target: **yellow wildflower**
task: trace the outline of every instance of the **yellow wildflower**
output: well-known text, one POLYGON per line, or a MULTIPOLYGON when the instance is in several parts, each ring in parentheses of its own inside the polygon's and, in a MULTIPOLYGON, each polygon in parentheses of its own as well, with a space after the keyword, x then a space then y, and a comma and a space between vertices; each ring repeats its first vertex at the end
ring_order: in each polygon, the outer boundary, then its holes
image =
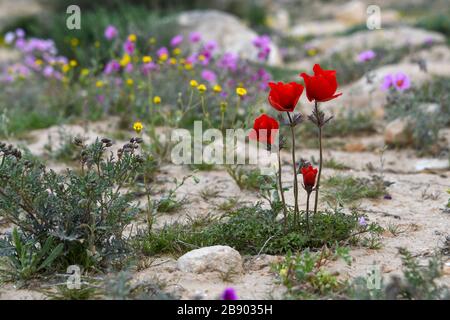
POLYGON ((96 81, 96 84, 95 84, 97 88, 100 88, 104 86, 104 82, 100 80, 96 81))
POLYGON ((247 94, 247 90, 246 89, 242 87, 238 87, 237 89, 236 87, 236 92, 238 96, 242 97, 246 95, 247 94))
POLYGON ((285 268, 282 268, 279 273, 281 277, 285 278, 287 276, 288 272, 289 271, 285 268))
POLYGON ((62 66, 62 70, 64 74, 65 73, 69 72, 70 68, 71 67, 67 64, 65 64, 62 66))
POLYGON ((213 90, 214 92, 219 93, 222 91, 222 87, 220 85, 216 84, 215 86, 214 84, 213 90))
POLYGON ((36 59, 35 61, 35 65, 37 66, 41 66, 43 63, 44 62, 40 59, 36 59))
POLYGON ((138 37, 134 34, 130 34, 128 37, 128 40, 132 42, 136 42, 137 38, 138 37))
POLYGON ((85 68, 84 67, 81 71, 81 75, 84 76, 90 75, 88 74, 90 73, 89 69, 85 68))
POLYGON ((120 63, 120 65, 123 67, 127 66, 131 61, 131 57, 127 54, 123 54, 125 55, 121 58, 120 63))
POLYGON ((307 53, 309 56, 315 56, 317 54, 317 50, 313 48, 312 48, 308 50, 307 53))
POLYGON ((186 63, 184 68, 186 69, 184 70, 188 70, 188 71, 193 69, 193 65, 190 63, 186 63))
POLYGON ((198 82, 195 80, 191 80, 190 82, 190 86, 194 88, 198 86, 198 82))
POLYGON ((69 63, 72 68, 76 67, 77 65, 77 61, 75 60, 70 60, 70 62, 69 63))
POLYGON ((126 80, 126 84, 129 86, 132 86, 134 83, 133 79, 129 78, 126 80))
POLYGON ((153 103, 156 104, 160 104, 161 102, 161 97, 157 96, 156 95, 153 99, 153 103))
POLYGON ((140 122, 135 122, 133 125, 134 132, 135 131, 138 135, 143 129, 143 124, 140 122))
POLYGON ((197 88, 200 93, 204 93, 207 89, 207 87, 203 84, 201 84, 197 86, 197 88))
POLYGON ((181 49, 180 48, 176 48, 173 50, 173 54, 176 55, 176 56, 181 54, 181 49))
POLYGON ((207 58, 202 54, 198 56, 198 60, 201 61, 203 61, 207 58))
POLYGON ((168 58, 168 54, 164 53, 159 56, 159 60, 163 62, 167 60, 168 58))
POLYGON ((143 63, 148 63, 152 62, 152 58, 149 56, 144 56, 142 59, 143 63))

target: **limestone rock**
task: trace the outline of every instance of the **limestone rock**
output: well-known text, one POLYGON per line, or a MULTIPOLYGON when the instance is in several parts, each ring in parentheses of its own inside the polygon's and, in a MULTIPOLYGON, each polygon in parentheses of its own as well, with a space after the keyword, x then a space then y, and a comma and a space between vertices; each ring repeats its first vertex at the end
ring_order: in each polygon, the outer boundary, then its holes
POLYGON ((411 144, 412 140, 412 134, 410 128, 410 124, 408 120, 404 118, 399 118, 394 120, 387 125, 385 129, 384 136, 385 143, 389 145, 401 146, 405 146, 411 144))
MULTIPOLYGON (((184 32, 188 34, 195 31, 201 33, 204 40, 208 41, 211 40, 217 41, 221 51, 237 53, 242 57, 253 61, 257 61, 258 50, 253 46, 252 41, 257 37, 257 33, 252 30, 236 17, 230 14, 214 10, 194 10, 181 13, 178 18, 178 23, 184 32)), ((268 64, 273 65, 280 65, 283 61, 278 47, 272 43, 271 46, 271 51, 268 58, 268 64)))
POLYGON ((190 251, 179 258, 177 262, 177 267, 180 271, 192 273, 220 272, 221 273, 235 273, 239 274, 243 272, 243 264, 241 256, 238 251, 228 246, 217 245, 217 246, 206 247, 190 251))
POLYGON ((364 50, 373 48, 379 45, 384 45, 388 48, 397 49, 408 47, 418 47, 430 42, 437 44, 445 43, 445 37, 439 33, 411 27, 395 27, 397 28, 374 30, 365 30, 357 32, 347 36, 340 36, 320 38, 307 42, 307 45, 318 49, 325 56, 329 56, 337 52, 358 52, 364 50))

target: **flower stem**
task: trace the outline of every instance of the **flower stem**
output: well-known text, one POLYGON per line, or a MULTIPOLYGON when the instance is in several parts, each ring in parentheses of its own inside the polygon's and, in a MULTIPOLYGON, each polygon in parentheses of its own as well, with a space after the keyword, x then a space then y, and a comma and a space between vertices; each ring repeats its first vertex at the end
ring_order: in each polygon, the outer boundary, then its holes
POLYGON ((210 128, 212 127, 212 124, 210 120, 209 115, 206 110, 205 101, 204 95, 202 93, 201 95, 201 105, 203 113, 205 117, 207 123, 210 128))
POLYGON ((291 133, 292 139, 292 158, 293 164, 294 182, 294 186, 293 190, 294 194, 294 224, 297 224, 298 220, 299 211, 298 202, 298 190, 297 171, 296 167, 295 148, 295 139, 294 126, 292 118, 289 112, 287 112, 288 117, 290 122, 291 133))
POLYGON ((319 194, 320 182, 322 167, 323 161, 322 140, 322 125, 319 118, 320 118, 319 111, 318 102, 315 102, 315 109, 317 124, 319 132, 319 168, 317 181, 315 189, 315 195, 314 214, 316 214, 317 213, 318 201, 319 194))
POLYGON ((238 114, 240 107, 241 98, 239 97, 238 97, 235 109, 234 117, 233 122, 233 126, 235 127, 238 115, 238 114))
POLYGON ((307 233, 309 236, 310 231, 309 220, 309 208, 310 198, 311 192, 308 191, 307 194, 306 211, 306 219, 307 233))
POLYGON ((287 229, 287 210, 284 193, 282 182, 282 178, 281 173, 282 175, 281 158, 281 151, 279 148, 278 153, 278 176, 280 192, 282 202, 283 206, 284 222, 284 230, 286 233, 287 229))

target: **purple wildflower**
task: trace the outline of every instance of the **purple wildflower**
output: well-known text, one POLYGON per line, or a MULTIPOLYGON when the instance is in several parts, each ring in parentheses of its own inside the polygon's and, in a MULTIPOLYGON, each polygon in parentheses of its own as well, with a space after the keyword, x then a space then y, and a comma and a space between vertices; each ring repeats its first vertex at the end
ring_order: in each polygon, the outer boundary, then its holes
POLYGON ((141 70, 144 75, 148 75, 151 71, 157 70, 158 66, 157 64, 153 62, 148 62, 150 63, 143 64, 141 68, 141 70))
POLYGON ((256 37, 252 42, 255 47, 258 48, 258 59, 262 61, 265 61, 269 55, 271 50, 270 46, 271 44, 271 40, 269 36, 267 35, 263 35, 256 37))
POLYGON ((368 51, 364 51, 358 54, 358 61, 361 62, 366 62, 372 60, 376 57, 376 53, 372 50, 366 50, 368 51))
POLYGON ((362 217, 362 216, 358 218, 358 222, 359 226, 363 227, 367 226, 367 223, 364 217, 362 217))
POLYGON ((237 69, 239 57, 237 54, 233 53, 225 53, 222 57, 218 62, 217 64, 219 68, 227 69, 231 71, 236 71, 237 69))
POLYGON ((133 72, 134 68, 132 63, 128 63, 130 64, 127 64, 125 68, 124 67, 124 71, 127 73, 129 73, 133 72))
POLYGON ((411 86, 410 80, 408 76, 402 72, 399 72, 395 74, 389 74, 385 76, 383 81, 382 88, 385 91, 391 89, 389 88, 394 88, 398 91, 403 91, 409 89, 411 86))
POLYGON ((226 288, 221 295, 221 299, 224 300, 238 300, 238 297, 234 289, 232 288, 226 288))
POLYGON ((131 55, 133 54, 135 49, 135 45, 132 41, 128 40, 124 43, 123 47, 124 49, 124 50, 127 54, 131 55))
POLYGON ((215 84, 217 79, 217 78, 216 74, 212 71, 207 69, 205 69, 201 72, 201 76, 202 78, 210 83, 211 83, 215 84))
POLYGON ((160 57, 163 55, 168 55, 169 53, 168 49, 165 47, 161 47, 161 48, 157 50, 157 54, 159 58, 160 57))
POLYGON ((25 36, 25 31, 23 29, 19 28, 17 29, 16 29, 15 33, 18 38, 24 38, 25 36))
POLYGON ((44 76, 48 78, 53 76, 54 70, 55 69, 51 66, 46 66, 43 70, 43 72, 42 72, 44 76))
POLYGON ((173 37, 170 42, 171 47, 177 47, 181 44, 183 40, 183 36, 181 35, 177 35, 173 37))
POLYGON ((190 42, 195 43, 199 42, 200 40, 201 42, 201 34, 198 32, 192 32, 189 36, 189 38, 190 42))
POLYGON ((252 42, 255 47, 260 48, 264 48, 270 46, 271 42, 270 37, 267 35, 263 35, 255 38, 252 42))
POLYGON ((102 104, 105 102, 105 96, 103 95, 97 95, 96 98, 99 103, 102 104))
POLYGON ((120 70, 120 66, 119 62, 115 60, 110 60, 106 65, 103 72, 104 72, 104 74, 108 75, 114 72, 118 72, 120 70))
POLYGON ((218 45, 216 41, 212 40, 211 40, 207 42, 204 47, 205 51, 212 53, 214 51, 218 48, 218 45))
POLYGON ((395 88, 399 91, 403 91, 409 89, 411 85, 410 86, 410 81, 409 77, 405 74, 401 72, 400 72, 395 75, 394 84, 395 88))
POLYGON ((106 39, 110 41, 111 40, 118 36, 118 32, 117 28, 112 25, 108 25, 105 30, 104 35, 106 39))

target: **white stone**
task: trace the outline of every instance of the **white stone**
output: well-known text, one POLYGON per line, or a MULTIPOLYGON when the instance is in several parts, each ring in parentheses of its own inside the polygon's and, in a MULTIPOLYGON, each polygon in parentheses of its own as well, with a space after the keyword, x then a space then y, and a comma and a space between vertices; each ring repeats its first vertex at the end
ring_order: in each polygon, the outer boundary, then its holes
POLYGON ((411 27, 395 27, 397 28, 374 30, 369 30, 359 31, 346 36, 338 36, 315 39, 307 43, 308 46, 315 47, 325 56, 329 56, 336 52, 352 52, 357 53, 363 50, 371 49, 382 44, 388 48, 397 49, 407 47, 417 47, 422 45, 429 41, 437 44, 445 42, 445 37, 439 33, 411 27))
POLYGON ((217 246, 206 247, 190 251, 179 258, 177 262, 177 267, 180 271, 192 273, 199 273, 214 272, 239 274, 243 272, 242 258, 238 251, 228 246, 217 245, 217 246))
POLYGON ((316 36, 320 36, 336 34, 336 33, 345 31, 347 27, 344 23, 333 20, 328 21, 314 21, 302 23, 294 26, 290 29, 289 35, 295 37, 316 36))
POLYGON ((431 158, 427 159, 422 159, 417 161, 415 165, 415 170, 417 171, 430 170, 445 170, 449 169, 449 160, 447 159, 438 159, 431 158))
POLYGON ((335 10, 334 15, 338 20, 350 25, 358 24, 364 22, 367 18, 366 10, 367 6, 366 4, 360 1, 350 1, 340 6, 335 10))

